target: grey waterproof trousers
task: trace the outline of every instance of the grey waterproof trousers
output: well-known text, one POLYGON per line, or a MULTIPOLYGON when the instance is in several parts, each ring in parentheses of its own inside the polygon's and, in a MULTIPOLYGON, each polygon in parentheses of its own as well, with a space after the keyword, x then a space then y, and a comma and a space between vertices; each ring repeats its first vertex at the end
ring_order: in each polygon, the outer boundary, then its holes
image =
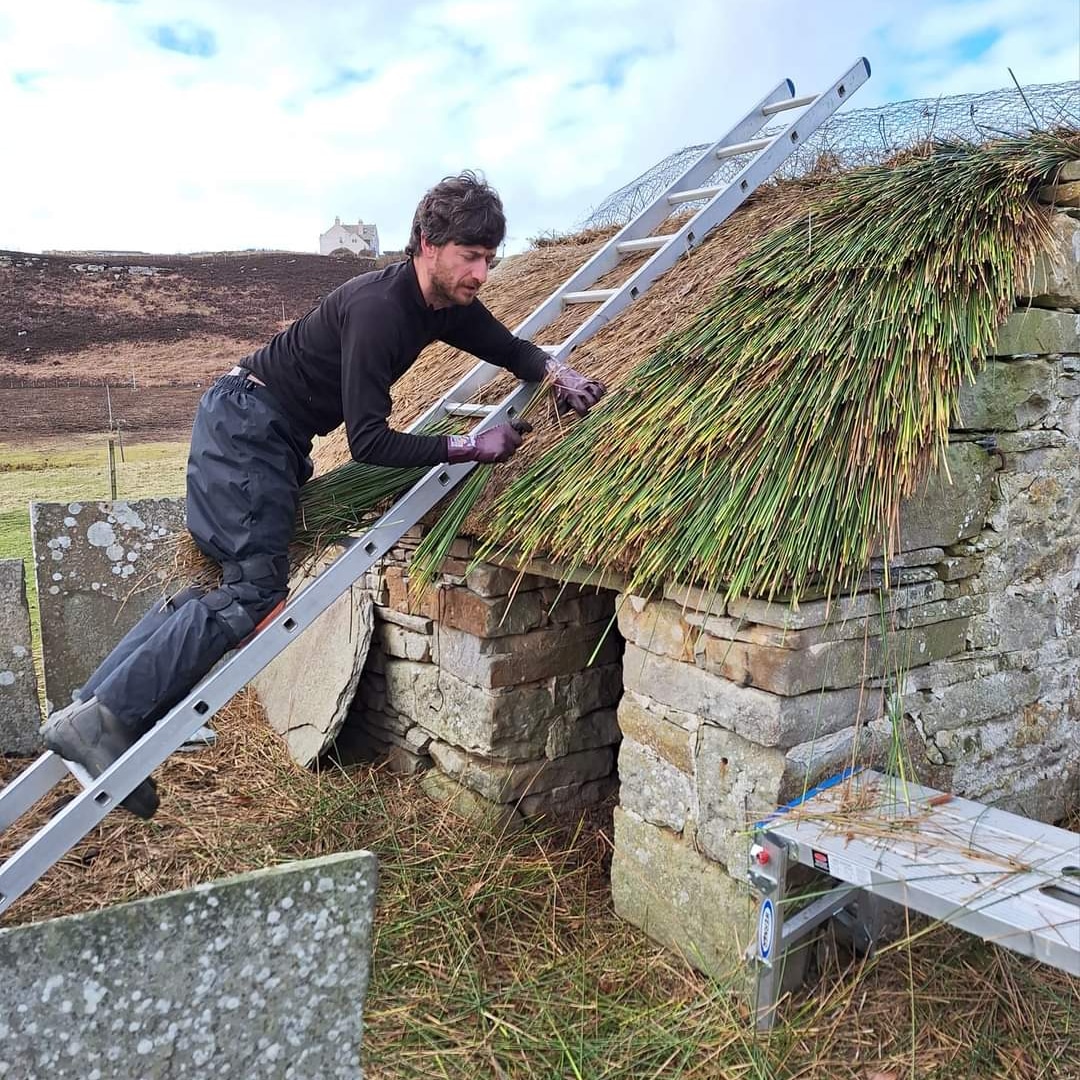
POLYGON ((244 640, 287 594, 289 545, 293 535, 300 487, 312 476, 311 440, 297 433, 270 392, 242 375, 221 377, 203 396, 195 416, 187 474, 187 526, 200 549, 223 566, 222 586, 209 591, 191 587, 152 607, 95 671, 77 695, 84 700, 95 694, 123 723, 141 734, 183 698, 226 652, 244 640))

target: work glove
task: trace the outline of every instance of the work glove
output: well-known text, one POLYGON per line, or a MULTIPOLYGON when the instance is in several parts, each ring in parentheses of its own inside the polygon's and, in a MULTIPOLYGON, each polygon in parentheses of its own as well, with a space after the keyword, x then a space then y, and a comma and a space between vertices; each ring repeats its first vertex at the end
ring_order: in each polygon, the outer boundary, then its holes
POLYGON ((453 464, 471 461, 486 463, 504 462, 509 459, 522 443, 524 435, 519 427, 507 422, 478 433, 448 436, 447 441, 448 463, 453 464))
POLYGON ((557 407, 560 413, 566 413, 572 410, 583 417, 607 391, 606 386, 598 380, 588 378, 561 361, 551 358, 546 361, 546 372, 554 381, 554 390, 557 407))

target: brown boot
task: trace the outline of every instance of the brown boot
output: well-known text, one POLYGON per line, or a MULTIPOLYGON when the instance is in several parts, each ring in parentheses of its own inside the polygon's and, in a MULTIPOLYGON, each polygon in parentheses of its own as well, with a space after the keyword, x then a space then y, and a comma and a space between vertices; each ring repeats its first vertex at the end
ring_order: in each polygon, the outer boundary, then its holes
MULTIPOLYGON (((81 764, 93 778, 97 778, 138 740, 139 736, 124 726, 116 716, 94 696, 85 701, 78 701, 52 714, 42 730, 45 746, 65 759, 81 764)), ((150 819, 158 808, 159 802, 154 781, 148 778, 139 784, 120 804, 139 818, 150 819)))

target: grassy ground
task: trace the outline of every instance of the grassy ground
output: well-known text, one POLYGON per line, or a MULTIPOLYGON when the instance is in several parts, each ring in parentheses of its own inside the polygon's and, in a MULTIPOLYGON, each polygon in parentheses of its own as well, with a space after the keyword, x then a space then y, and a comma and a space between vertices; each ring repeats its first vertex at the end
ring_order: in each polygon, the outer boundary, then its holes
MULTIPOLYGON (((26 584, 39 686, 43 688, 39 626, 29 518, 30 501, 78 501, 109 499, 111 489, 106 436, 77 441, 62 449, 39 446, 16 446, 0 442, 0 558, 23 558, 26 569, 26 584)), ((117 498, 129 499, 183 494, 187 445, 182 443, 137 443, 124 446, 123 462, 116 453, 117 498)))
MULTIPOLYGON (((216 717, 219 746, 199 755, 176 755, 159 771, 163 808, 151 823, 113 814, 4 916, 5 925, 95 908, 291 859, 365 847, 377 853, 381 869, 374 968, 364 1014, 364 1055, 370 1080, 435 1077, 474 1080, 668 1080, 1073 1080, 1080 1075, 1080 981, 948 930, 913 927, 911 937, 868 964, 852 963, 833 950, 823 950, 826 977, 783 1006, 782 1021, 768 1038, 755 1035, 744 1005, 727 984, 706 979, 617 917, 611 906, 608 873, 610 821, 601 814, 580 826, 496 838, 427 799, 415 783, 362 767, 312 774, 293 765, 247 693, 216 717)), ((0 446, 0 557, 29 557, 27 500, 107 498, 108 480, 100 445, 60 453, 0 446)), ((130 447, 119 473, 121 498, 176 493, 182 489, 184 447, 172 444, 130 447)), ((0 858, 25 837, 29 822, 0 837, 0 858)), ((0 785, 25 765, 0 759, 0 785)))
MULTIPOLYGON (((600 813, 580 825, 497 837, 426 798, 417 783, 362 766, 310 773, 292 764, 250 694, 243 694, 215 719, 220 743, 198 755, 176 755, 157 773, 163 807, 151 823, 113 814, 3 917, 6 925, 150 895, 285 860, 365 848, 379 856, 380 882, 373 969, 362 1022, 366 1075, 373 1080, 565 1080, 1073 1080, 1080 1075, 1079 981, 948 929, 917 933, 864 966, 825 950, 826 977, 782 1005, 782 1023, 768 1037, 755 1035, 745 1007, 726 985, 703 977, 614 915, 608 883, 610 820, 600 813)), ((0 760, 0 781, 20 767, 0 760)), ((4 834, 0 848, 21 838, 4 834)))

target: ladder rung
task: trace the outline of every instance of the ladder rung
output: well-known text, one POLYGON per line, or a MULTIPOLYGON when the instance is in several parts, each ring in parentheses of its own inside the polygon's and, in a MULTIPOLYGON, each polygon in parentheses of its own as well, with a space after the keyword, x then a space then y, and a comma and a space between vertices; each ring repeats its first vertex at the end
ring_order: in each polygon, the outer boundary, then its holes
POLYGON ((670 236, 652 236, 633 240, 623 241, 616 244, 616 250, 621 254, 660 249, 671 240, 670 236))
POLYGON ((545 344, 536 346, 551 355, 555 355, 561 349, 562 345, 545 344))
POLYGON ((761 111, 765 116, 769 116, 777 114, 781 112, 805 106, 815 101, 818 95, 808 95, 800 97, 793 98, 772 104, 764 106, 761 111))
POLYGON ((445 412, 448 416, 471 418, 489 416, 498 409, 498 405, 468 403, 446 402, 443 406, 445 412))
POLYGON ((667 200, 671 205, 677 205, 682 203, 702 200, 711 198, 723 190, 724 186, 708 186, 699 188, 686 190, 668 195, 667 200))
POLYGON ((565 304, 593 303, 603 303, 618 293, 618 289, 597 289, 577 292, 570 292, 563 294, 562 299, 565 304))
POLYGON ((716 151, 716 158, 721 160, 761 150, 771 145, 772 138, 764 138, 722 147, 716 151))

